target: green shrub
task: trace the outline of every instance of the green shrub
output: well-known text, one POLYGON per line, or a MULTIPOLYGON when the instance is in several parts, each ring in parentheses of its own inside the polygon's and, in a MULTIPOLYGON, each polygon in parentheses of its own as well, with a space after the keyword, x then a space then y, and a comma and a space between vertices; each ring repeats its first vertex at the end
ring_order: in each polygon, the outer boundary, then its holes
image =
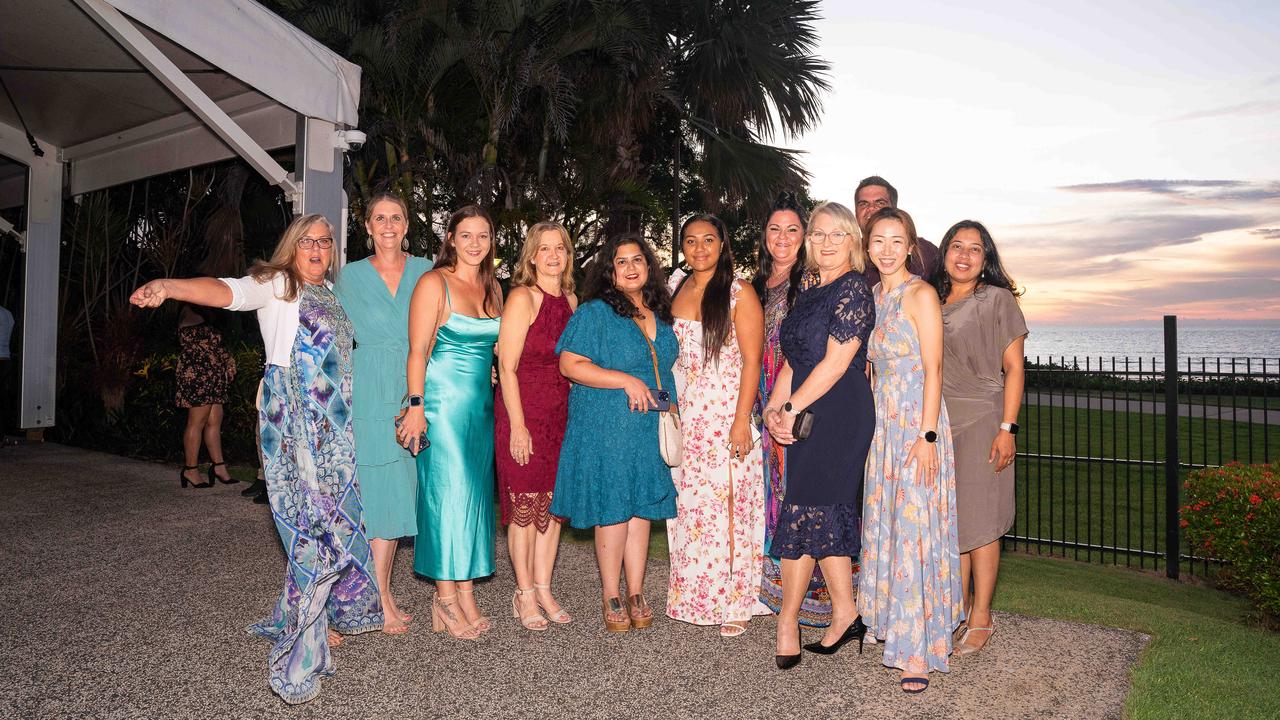
POLYGON ((1187 503, 1182 509, 1181 522, 1193 552, 1200 551, 1224 561, 1226 565, 1218 575, 1218 581, 1223 587, 1244 593, 1250 597, 1271 623, 1280 620, 1280 461, 1269 465, 1243 465, 1235 463, 1219 468, 1209 468, 1191 472, 1186 485, 1187 503))
MULTIPOLYGON (((97 393, 85 392, 90 383, 70 381, 59 399, 59 422, 53 439, 80 446, 133 457, 179 462, 182 458, 181 434, 186 422, 186 410, 175 406, 175 374, 178 355, 176 349, 159 348, 144 356, 133 365, 130 379, 125 387, 122 406, 116 411, 106 411, 97 393)), ((255 404, 257 386, 262 376, 263 352, 260 343, 232 342, 227 345, 236 360, 237 375, 230 389, 222 426, 224 456, 228 462, 239 465, 257 465, 257 412, 255 404)), ((71 377, 84 377, 85 367, 73 367, 68 370, 71 377)), ((207 462, 207 452, 202 448, 202 462, 207 462)))

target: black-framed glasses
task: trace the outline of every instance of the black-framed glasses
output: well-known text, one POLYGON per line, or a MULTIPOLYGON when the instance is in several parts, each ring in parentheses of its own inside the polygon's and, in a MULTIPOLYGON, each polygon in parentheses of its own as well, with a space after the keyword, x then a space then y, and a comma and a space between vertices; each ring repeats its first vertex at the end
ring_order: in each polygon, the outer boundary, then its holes
POLYGON ((302 249, 309 249, 316 247, 323 249, 329 249, 333 247, 335 240, 331 237, 322 237, 318 238, 304 237, 297 240, 297 246, 302 249))

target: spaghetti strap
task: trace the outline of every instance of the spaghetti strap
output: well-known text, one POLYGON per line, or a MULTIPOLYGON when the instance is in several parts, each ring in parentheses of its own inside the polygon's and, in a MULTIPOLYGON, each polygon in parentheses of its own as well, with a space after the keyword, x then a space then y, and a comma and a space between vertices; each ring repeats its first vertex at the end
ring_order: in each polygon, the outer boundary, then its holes
POLYGON ((440 277, 444 286, 446 301, 448 307, 451 313, 452 313, 451 295, 450 294, 448 281, 442 273, 440 277))

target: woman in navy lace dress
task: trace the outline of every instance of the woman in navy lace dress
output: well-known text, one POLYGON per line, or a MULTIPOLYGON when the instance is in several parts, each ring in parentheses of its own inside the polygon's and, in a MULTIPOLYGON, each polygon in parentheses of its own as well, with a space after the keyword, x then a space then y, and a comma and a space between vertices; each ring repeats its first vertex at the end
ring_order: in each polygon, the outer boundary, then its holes
POLYGON ((819 284, 801 292, 781 328, 781 343, 786 362, 777 379, 763 417, 776 443, 789 446, 787 485, 771 550, 782 559, 783 601, 777 624, 777 666, 784 670, 800 662, 799 611, 816 561, 821 567, 832 601, 832 620, 821 641, 804 646, 813 653, 832 654, 852 638, 862 638, 866 629, 857 615, 853 592, 852 561, 860 551, 860 498, 866 456, 874 432, 875 416, 871 390, 866 373, 866 342, 875 322, 874 302, 862 274, 865 261, 860 232, 852 211, 842 205, 827 202, 814 209, 806 237, 807 262, 820 274, 819 284), (812 434, 800 441, 792 433, 798 413, 813 412, 812 434))

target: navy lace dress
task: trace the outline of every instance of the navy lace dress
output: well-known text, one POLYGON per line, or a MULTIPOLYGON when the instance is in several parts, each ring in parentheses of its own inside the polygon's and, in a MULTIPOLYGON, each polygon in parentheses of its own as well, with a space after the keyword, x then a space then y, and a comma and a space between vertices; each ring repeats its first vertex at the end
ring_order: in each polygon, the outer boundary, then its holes
POLYGON ((811 436, 790 446, 787 452, 787 485, 771 550, 782 559, 797 559, 806 554, 816 559, 832 556, 858 557, 861 540, 861 496, 867 453, 875 430, 875 412, 870 384, 866 376, 866 343, 875 324, 875 303, 863 275, 852 270, 827 284, 802 291, 780 329, 782 352, 792 368, 792 392, 799 389, 825 355, 829 336, 841 343, 859 341, 859 347, 851 365, 834 386, 807 408, 815 414, 811 436))

